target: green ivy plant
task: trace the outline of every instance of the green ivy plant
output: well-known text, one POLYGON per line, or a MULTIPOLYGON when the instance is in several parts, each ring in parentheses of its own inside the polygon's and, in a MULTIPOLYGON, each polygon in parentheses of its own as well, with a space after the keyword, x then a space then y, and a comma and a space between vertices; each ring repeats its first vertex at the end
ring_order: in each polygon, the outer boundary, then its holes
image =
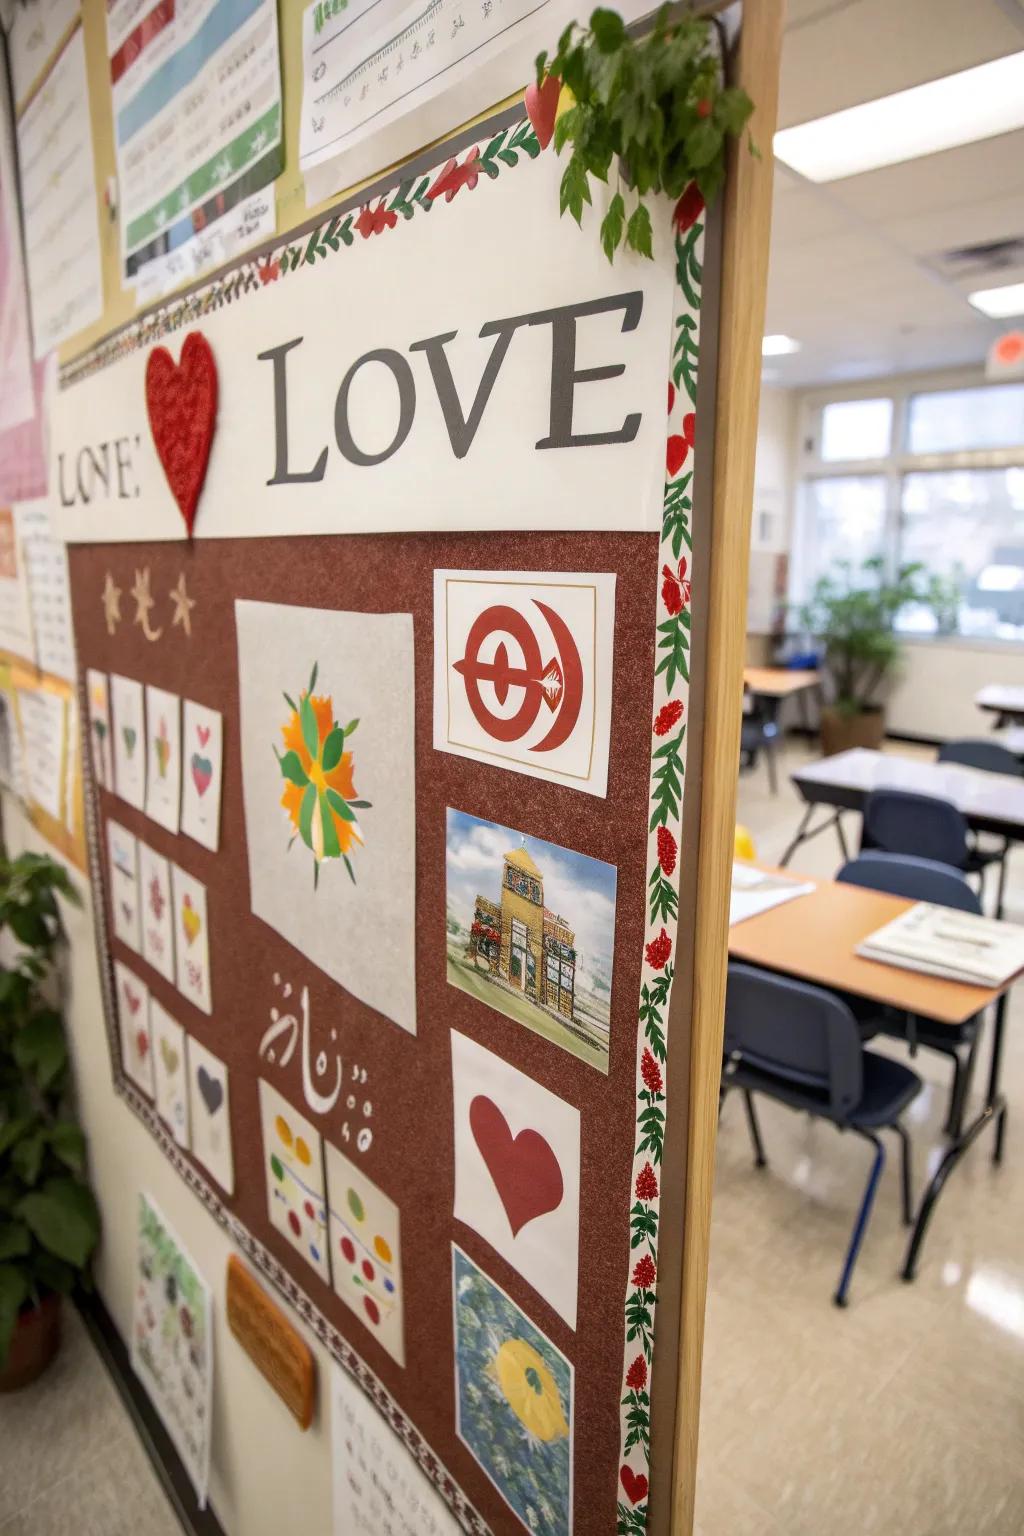
POLYGON ((570 143, 572 152, 561 181, 560 208, 581 223, 584 204, 591 204, 589 176, 607 182, 613 158, 617 158, 619 186, 601 223, 601 243, 610 262, 621 243, 649 259, 652 255, 652 223, 645 197, 649 193, 664 193, 676 201, 694 183, 708 205, 715 199, 724 181, 727 140, 740 137, 754 107, 742 88, 723 86, 713 24, 690 15, 669 23, 670 6, 662 6, 649 33, 637 41, 630 36, 620 15, 610 9, 596 8, 586 29, 574 21, 563 31, 553 58, 542 52, 536 60, 537 88, 554 77, 572 92, 576 102, 558 118, 553 130, 556 153, 570 143), (627 219, 627 201, 636 203, 627 219))
POLYGON ((0 854, 0 933, 6 933, 15 958, 0 970, 0 1368, 5 1363, 12 1333, 21 1309, 37 1304, 47 1292, 69 1293, 86 1268, 99 1237, 99 1216, 93 1196, 84 1179, 86 1143, 71 1113, 69 1060, 61 1014, 51 1003, 54 951, 62 930, 56 896, 78 903, 78 896, 62 866, 46 856, 26 852, 12 861, 0 854))

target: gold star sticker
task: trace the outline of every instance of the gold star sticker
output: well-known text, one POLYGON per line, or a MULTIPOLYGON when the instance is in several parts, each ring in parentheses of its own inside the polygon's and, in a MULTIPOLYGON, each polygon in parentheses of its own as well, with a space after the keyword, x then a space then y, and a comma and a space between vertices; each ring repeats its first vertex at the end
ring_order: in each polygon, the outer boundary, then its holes
POLYGON ((121 590, 114 582, 111 573, 107 570, 102 596, 102 600, 108 634, 113 635, 121 619, 120 604, 121 590))
POLYGON ((159 640, 163 628, 154 630, 151 625, 149 614, 155 603, 150 590, 150 572, 148 567, 142 570, 136 570, 134 584, 130 592, 136 604, 136 612, 133 622, 140 625, 146 638, 151 641, 159 640))
POLYGON ((177 585, 170 591, 169 595, 174 606, 174 612, 172 620, 172 627, 181 624, 187 636, 191 636, 191 611, 196 605, 196 600, 192 599, 187 593, 185 572, 181 572, 177 585))

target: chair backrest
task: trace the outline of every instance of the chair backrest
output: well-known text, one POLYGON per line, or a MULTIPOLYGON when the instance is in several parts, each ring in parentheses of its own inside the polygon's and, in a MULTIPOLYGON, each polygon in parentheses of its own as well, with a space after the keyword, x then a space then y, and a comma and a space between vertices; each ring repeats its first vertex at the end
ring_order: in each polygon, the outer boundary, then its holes
POLYGON ((823 1097, 831 1117, 843 1122, 860 1102, 863 1094, 863 1052, 855 1020, 847 1004, 825 990, 736 962, 729 964, 725 1016, 724 1048, 726 1056, 740 1057, 744 1064, 785 1082, 792 1089, 823 1097))
POLYGON ((956 763, 994 773, 998 773, 1016 777, 1024 777, 1024 765, 1010 749, 1000 743, 984 739, 960 739, 946 742, 940 746, 937 760, 941 762, 956 763))
POLYGON ((951 866, 915 856, 868 850, 844 865, 836 877, 837 881, 976 914, 982 913, 981 900, 961 871, 951 866))
POLYGON ((938 797, 895 789, 880 788, 871 792, 865 801, 861 850, 878 849, 885 852, 914 855, 959 868, 965 867, 968 853, 967 824, 960 811, 951 802, 938 797))

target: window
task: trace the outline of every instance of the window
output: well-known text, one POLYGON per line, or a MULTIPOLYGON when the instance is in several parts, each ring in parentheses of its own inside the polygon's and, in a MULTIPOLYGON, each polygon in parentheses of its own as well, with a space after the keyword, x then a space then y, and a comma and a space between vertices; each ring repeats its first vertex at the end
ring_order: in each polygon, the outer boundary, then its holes
POLYGON ((1024 445, 1024 384, 1006 384, 917 394, 910 397, 908 410, 907 451, 912 454, 933 454, 974 450, 1012 448, 1024 445))
POLYGON ((826 403, 821 413, 821 435, 820 458, 825 462, 885 458, 890 451, 892 431, 893 402, 890 398, 864 399, 826 403))
POLYGON ((887 574, 912 561, 942 581, 933 587, 932 600, 903 611, 899 627, 916 634, 955 633, 996 640, 1024 641, 1024 383, 994 384, 927 390, 894 382, 890 397, 864 400, 809 400, 804 413, 804 446, 796 531, 792 542, 791 597, 797 604, 808 597, 818 579, 846 561, 856 570, 867 559, 880 557, 887 574))

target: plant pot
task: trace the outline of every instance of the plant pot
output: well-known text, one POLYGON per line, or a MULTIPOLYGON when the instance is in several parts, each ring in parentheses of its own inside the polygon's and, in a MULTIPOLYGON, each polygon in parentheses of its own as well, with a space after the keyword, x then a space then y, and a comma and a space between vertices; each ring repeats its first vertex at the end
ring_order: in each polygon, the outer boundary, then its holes
POLYGON ((885 733, 885 712, 877 705, 853 714, 840 711, 833 707, 826 707, 821 710, 820 724, 821 742, 823 754, 829 756, 854 748, 880 749, 885 733))
POLYGON ((50 1364, 58 1352, 61 1336, 61 1295, 47 1292, 38 1305, 25 1308, 20 1313, 12 1335, 6 1366, 0 1372, 0 1392, 13 1392, 28 1386, 38 1378, 50 1364))

